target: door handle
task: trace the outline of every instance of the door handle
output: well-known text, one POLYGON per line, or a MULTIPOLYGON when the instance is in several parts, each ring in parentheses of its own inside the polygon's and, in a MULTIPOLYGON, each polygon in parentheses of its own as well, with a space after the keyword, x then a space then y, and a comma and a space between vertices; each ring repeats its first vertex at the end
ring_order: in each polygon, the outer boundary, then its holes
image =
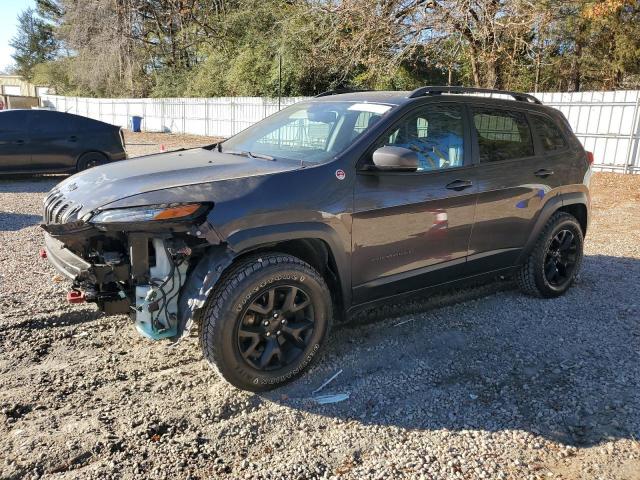
POLYGON ((71 142, 75 142, 77 141, 77 137, 75 136, 71 136, 70 138, 69 136, 69 141, 71 142))
POLYGON ((473 185, 472 181, 468 180, 456 180, 446 185, 446 188, 451 190, 460 191, 473 186, 473 185))
POLYGON ((22 145, 26 142, 24 140, 20 139, 18 141, 17 139, 15 143, 18 145, 22 145))
POLYGON ((545 169, 541 169, 537 171, 533 174, 539 177, 545 178, 554 174, 554 171, 552 170, 545 169))

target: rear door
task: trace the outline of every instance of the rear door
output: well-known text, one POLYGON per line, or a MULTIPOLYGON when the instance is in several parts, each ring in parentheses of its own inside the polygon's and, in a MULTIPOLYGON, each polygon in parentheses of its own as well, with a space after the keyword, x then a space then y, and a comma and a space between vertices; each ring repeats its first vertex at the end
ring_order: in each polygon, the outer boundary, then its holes
POLYGON ((75 167, 77 157, 80 153, 77 116, 64 113, 42 110, 29 111, 29 118, 28 122, 30 139, 32 151, 31 163, 34 170, 66 170, 75 167))
MULTIPOLYGON (((352 279, 354 303, 361 303, 446 282, 464 275, 466 254, 472 227, 476 196, 470 152, 468 120, 464 113, 464 107, 456 102, 429 102, 413 109, 383 135, 371 150, 386 145, 399 146, 417 151, 421 162, 417 172, 388 172, 362 169, 362 165, 357 174, 355 190, 352 241, 352 279)), ((370 162, 370 154, 366 155, 365 162, 370 162)))
POLYGON ((544 166, 550 174, 545 178, 550 186, 557 187, 583 181, 583 171, 582 167, 584 155, 582 151, 571 148, 570 143, 566 135, 568 127, 550 116, 542 113, 529 113, 528 117, 534 133, 534 140, 538 149, 544 157, 544 166))
POLYGON ((514 265, 530 234, 535 218, 548 198, 555 194, 554 189, 557 185, 557 177, 552 161, 546 158, 533 136, 527 111, 515 105, 509 109, 489 104, 485 105, 474 104, 469 107, 473 126, 474 146, 474 158, 477 165, 478 200, 473 231, 469 246, 468 270, 470 274, 484 273, 514 265))
POLYGON ((14 171, 26 171, 30 169, 30 162, 31 156, 29 148, 29 140, 27 135, 26 112, 21 110, 7 111, 0 112, 0 173, 14 171))

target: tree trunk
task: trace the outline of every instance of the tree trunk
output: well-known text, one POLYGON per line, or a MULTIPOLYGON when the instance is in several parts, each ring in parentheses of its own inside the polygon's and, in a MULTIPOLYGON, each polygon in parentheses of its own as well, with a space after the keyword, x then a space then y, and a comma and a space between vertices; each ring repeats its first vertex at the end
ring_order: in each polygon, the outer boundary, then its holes
POLYGON ((475 87, 481 87, 480 70, 479 72, 478 56, 477 52, 473 44, 470 49, 471 56, 470 57, 470 61, 471 65, 474 84, 475 87))
POLYGON ((485 62, 486 68, 485 80, 485 84, 487 88, 497 89, 501 88, 497 61, 492 57, 485 62))
POLYGON ((580 62, 582 51, 582 47, 580 43, 576 43, 576 49, 574 59, 572 63, 572 83, 573 91, 579 92, 581 87, 581 67, 580 62))

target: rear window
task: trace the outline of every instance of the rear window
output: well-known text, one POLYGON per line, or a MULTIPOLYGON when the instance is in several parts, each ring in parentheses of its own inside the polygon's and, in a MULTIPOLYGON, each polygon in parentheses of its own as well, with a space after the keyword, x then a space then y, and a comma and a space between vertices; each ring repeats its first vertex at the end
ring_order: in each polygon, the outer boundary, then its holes
POLYGON ((524 113, 488 108, 473 108, 473 119, 478 138, 480 162, 492 162, 522 158, 534 155, 533 143, 530 129, 524 113))
POLYGON ((548 152, 564 149, 568 145, 559 127, 550 119, 537 115, 532 115, 531 117, 533 126, 542 144, 544 150, 548 152))

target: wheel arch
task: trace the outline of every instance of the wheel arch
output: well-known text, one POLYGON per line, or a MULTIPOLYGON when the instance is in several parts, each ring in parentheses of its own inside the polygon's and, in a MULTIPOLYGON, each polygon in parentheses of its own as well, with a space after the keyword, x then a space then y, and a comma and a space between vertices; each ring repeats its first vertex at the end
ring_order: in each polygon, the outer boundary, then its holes
POLYGON ((570 214, 576 218, 580 224, 581 229, 584 237, 587 233, 588 221, 588 212, 586 204, 577 202, 564 205, 563 201, 563 206, 557 209, 559 211, 563 211, 570 214))
POLYGON ((229 236, 227 240, 229 247, 236 253, 238 257, 261 251, 274 251, 291 254, 307 262, 319 272, 325 279, 334 293, 339 307, 348 307, 351 301, 350 288, 350 271, 349 256, 350 238, 346 239, 342 238, 339 233, 327 224, 311 222, 301 222, 299 223, 273 225, 248 229, 229 236))
POLYGON ((537 240, 544 227, 553 214, 559 211, 563 211, 572 215, 577 219, 582 229, 583 235, 586 235, 588 225, 588 221, 590 200, 588 192, 580 191, 575 192, 561 193, 551 198, 547 201, 539 214, 526 243, 518 259, 517 264, 522 264, 528 256, 534 247, 537 240))
POLYGON ((350 304, 350 276, 347 251, 341 245, 338 234, 329 226, 322 224, 293 224, 288 227, 281 225, 253 228, 229 236, 225 243, 211 246, 206 254, 202 256, 190 270, 188 277, 180 293, 179 304, 178 338, 186 336, 196 320, 210 293, 222 275, 244 258, 249 255, 261 252, 278 252, 293 255, 308 263, 322 275, 333 294, 333 300, 336 304, 338 313, 343 312, 350 304))
POLYGON ((235 259, 234 263, 239 260, 248 255, 264 252, 277 252, 291 255, 301 259, 307 263, 320 273, 327 283, 332 294, 333 300, 336 304, 339 312, 344 309, 344 293, 342 290, 342 283, 340 275, 333 252, 328 244, 324 240, 317 238, 297 238, 258 246, 244 252, 235 259))

